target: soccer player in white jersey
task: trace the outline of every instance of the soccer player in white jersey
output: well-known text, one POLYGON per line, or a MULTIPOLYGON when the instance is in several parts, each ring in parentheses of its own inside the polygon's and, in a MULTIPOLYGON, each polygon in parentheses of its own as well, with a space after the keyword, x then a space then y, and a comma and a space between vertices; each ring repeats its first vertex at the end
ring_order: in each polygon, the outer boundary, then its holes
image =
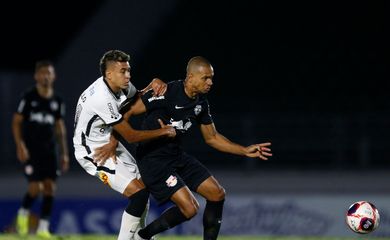
MULTIPOLYGON (((139 225, 141 216, 147 204, 149 195, 140 177, 139 171, 134 158, 121 143, 116 140, 112 133, 114 130, 130 143, 165 137, 174 137, 176 133, 173 127, 165 125, 160 121, 161 129, 141 131, 133 129, 123 117, 121 109, 125 109, 132 100, 139 97, 136 89, 130 81, 130 55, 118 50, 110 50, 104 54, 100 61, 100 69, 102 76, 89 86, 81 95, 78 101, 75 116, 75 128, 73 140, 76 158, 80 165, 91 175, 98 177, 101 181, 120 193, 129 198, 129 203, 123 214, 118 240, 130 240, 139 225), (107 151, 102 151, 102 148, 111 148, 115 151, 106 162, 107 151)), ((145 90, 153 89, 156 94, 163 94, 167 87, 160 79, 154 79, 145 90)))

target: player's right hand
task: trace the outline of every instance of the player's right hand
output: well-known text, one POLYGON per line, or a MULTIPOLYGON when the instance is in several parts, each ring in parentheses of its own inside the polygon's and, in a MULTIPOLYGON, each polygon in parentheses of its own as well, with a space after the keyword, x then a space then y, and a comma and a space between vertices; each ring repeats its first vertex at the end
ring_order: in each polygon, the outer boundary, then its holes
POLYGON ((110 140, 110 142, 100 147, 96 148, 93 156, 94 162, 95 163, 99 166, 103 166, 108 159, 112 159, 116 165, 117 161, 116 156, 116 149, 118 145, 118 141, 114 141, 110 140))
POLYGON ((18 160, 22 163, 24 163, 30 158, 28 149, 27 148, 24 143, 22 143, 18 146, 17 147, 17 156, 18 160))
POLYGON ((161 129, 163 129, 165 134, 166 134, 167 137, 172 137, 172 138, 176 136, 176 132, 175 128, 169 125, 165 125, 161 119, 158 119, 158 121, 160 125, 161 129))

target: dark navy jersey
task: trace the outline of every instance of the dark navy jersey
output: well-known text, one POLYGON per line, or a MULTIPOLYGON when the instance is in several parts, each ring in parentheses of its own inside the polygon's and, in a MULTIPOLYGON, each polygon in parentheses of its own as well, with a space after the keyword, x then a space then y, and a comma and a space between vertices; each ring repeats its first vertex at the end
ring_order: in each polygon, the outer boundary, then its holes
POLYGON ((24 118, 23 125, 23 137, 26 144, 30 151, 35 151, 45 150, 54 151, 55 141, 55 121, 64 117, 65 111, 65 107, 61 98, 55 94, 50 98, 44 98, 39 95, 35 86, 33 88, 24 93, 17 109, 17 113, 22 114, 24 118))
POLYGON ((142 129, 147 130, 152 130, 161 128, 157 120, 160 119, 164 122, 164 124, 173 126, 176 130, 177 134, 175 138, 161 138, 156 140, 148 141, 139 144, 137 153, 141 157, 149 153, 164 154, 175 154, 179 151, 181 151, 181 139, 186 132, 195 125, 201 124, 205 124, 205 125, 213 123, 209 108, 209 105, 206 96, 202 94, 197 96, 193 99, 187 96, 184 90, 184 81, 179 80, 168 83, 167 92, 162 96, 153 96, 153 91, 149 91, 141 97, 147 111, 144 121, 142 125, 142 129))

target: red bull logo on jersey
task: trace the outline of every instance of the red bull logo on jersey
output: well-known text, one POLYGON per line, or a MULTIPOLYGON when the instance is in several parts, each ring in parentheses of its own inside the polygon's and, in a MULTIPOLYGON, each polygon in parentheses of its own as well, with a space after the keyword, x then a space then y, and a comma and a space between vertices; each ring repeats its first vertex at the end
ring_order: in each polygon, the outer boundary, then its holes
POLYGON ((172 175, 166 180, 166 183, 169 188, 170 187, 174 187, 177 183, 177 177, 172 175))

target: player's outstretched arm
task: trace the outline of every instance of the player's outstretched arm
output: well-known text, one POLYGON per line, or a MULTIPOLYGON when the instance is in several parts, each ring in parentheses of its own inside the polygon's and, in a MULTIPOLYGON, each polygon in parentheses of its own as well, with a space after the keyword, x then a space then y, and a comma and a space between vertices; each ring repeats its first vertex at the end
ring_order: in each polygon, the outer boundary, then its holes
POLYGON ((202 124, 200 128, 204 139, 207 144, 216 149, 223 152, 250 157, 258 157, 263 160, 268 160, 268 157, 272 156, 271 149, 270 150, 271 143, 268 142, 266 143, 255 144, 245 147, 239 144, 233 142, 217 132, 214 123, 205 125, 202 124))

